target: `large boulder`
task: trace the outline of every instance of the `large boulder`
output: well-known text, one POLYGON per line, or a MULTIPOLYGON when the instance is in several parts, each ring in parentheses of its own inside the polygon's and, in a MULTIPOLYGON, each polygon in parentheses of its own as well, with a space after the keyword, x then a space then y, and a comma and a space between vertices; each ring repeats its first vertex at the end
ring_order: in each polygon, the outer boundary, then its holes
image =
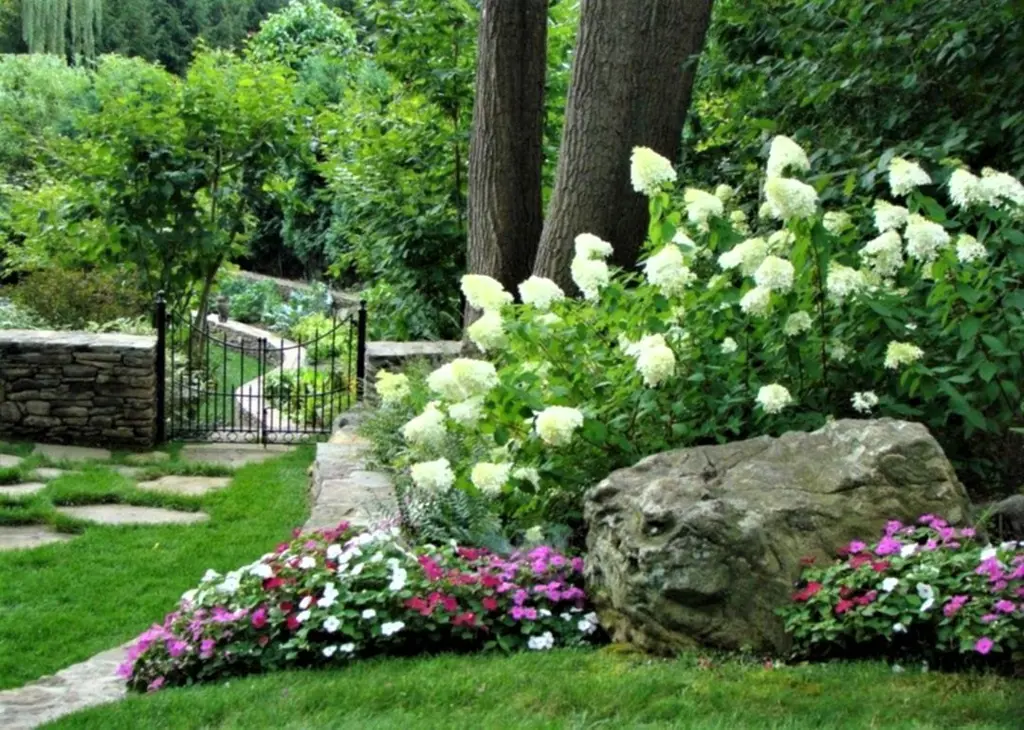
POLYGON ((954 523, 968 518, 970 504, 965 491, 937 442, 922 425, 889 419, 835 421, 812 433, 788 433, 779 438, 765 437, 723 445, 695 447, 658 454, 612 474, 586 494, 588 592, 594 597, 601 620, 614 639, 662 654, 702 645, 724 648, 782 652, 790 645, 776 610, 788 602, 806 555, 827 561, 851 539, 877 537, 888 519, 914 520, 925 513, 941 514, 954 523))

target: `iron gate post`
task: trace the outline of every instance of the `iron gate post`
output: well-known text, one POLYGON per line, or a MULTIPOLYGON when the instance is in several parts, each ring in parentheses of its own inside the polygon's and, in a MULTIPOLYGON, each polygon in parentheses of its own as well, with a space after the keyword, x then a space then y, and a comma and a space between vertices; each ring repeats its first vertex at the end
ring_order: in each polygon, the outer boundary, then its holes
POLYGON ((360 300, 357 323, 357 363, 356 367, 357 385, 357 401, 361 402, 364 398, 365 391, 367 336, 367 309, 365 300, 360 300))
POLYGON ((155 402, 155 426, 157 444, 163 444, 166 438, 165 400, 166 390, 166 331, 167 323, 166 302, 163 290, 159 291, 156 296, 154 325, 157 332, 155 374, 156 385, 155 402))

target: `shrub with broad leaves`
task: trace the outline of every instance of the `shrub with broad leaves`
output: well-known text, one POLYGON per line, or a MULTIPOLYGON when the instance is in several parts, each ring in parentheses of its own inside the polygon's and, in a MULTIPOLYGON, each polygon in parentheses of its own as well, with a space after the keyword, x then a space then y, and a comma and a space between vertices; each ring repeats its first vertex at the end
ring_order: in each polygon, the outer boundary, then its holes
POLYGON ((404 655, 426 651, 546 649, 588 643, 598 632, 597 616, 587 612, 582 582, 583 559, 569 558, 544 545, 503 557, 485 550, 450 545, 413 547, 402 541, 396 528, 361 531, 344 523, 333 529, 301 534, 255 562, 224 575, 209 570, 197 588, 183 595, 179 608, 139 637, 118 672, 135 690, 153 690, 228 676, 283 668, 343 664, 359 658, 385 654, 404 655))

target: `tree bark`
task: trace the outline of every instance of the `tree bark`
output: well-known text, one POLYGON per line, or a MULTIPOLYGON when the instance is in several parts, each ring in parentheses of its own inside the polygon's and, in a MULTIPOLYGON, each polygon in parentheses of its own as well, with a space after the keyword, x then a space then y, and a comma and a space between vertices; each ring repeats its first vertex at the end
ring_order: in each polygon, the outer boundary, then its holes
POLYGON ((647 198, 631 190, 629 157, 634 146, 648 146, 672 160, 678 159, 683 126, 689 109, 696 72, 696 58, 702 50, 714 0, 583 0, 565 123, 551 203, 533 272, 571 287, 569 269, 575 236, 586 231, 610 241, 616 250, 612 262, 628 268, 635 264, 645 235, 648 221, 647 198))
MULTIPOLYGON (((519 283, 530 276, 543 224, 542 196, 543 126, 547 29, 547 0, 483 0, 480 17, 475 101, 469 163, 468 236, 468 272, 492 276, 512 292, 519 283)), ((467 307, 467 324, 473 317, 467 307)))

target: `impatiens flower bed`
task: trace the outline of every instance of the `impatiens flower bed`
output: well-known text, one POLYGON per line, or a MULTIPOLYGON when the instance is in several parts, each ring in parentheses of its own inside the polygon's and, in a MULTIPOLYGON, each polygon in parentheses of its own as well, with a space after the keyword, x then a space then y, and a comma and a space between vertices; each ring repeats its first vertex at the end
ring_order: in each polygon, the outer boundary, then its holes
POLYGON ((955 528, 938 516, 924 515, 913 526, 890 520, 881 538, 872 544, 855 540, 840 551, 841 561, 826 567, 813 567, 811 558, 793 597, 793 604, 783 611, 787 629, 792 633, 797 652, 816 657, 878 653, 891 656, 916 656, 942 665, 981 664, 1005 668, 1024 666, 1024 543, 982 544, 974 528, 955 528))
POLYGON ((241 674, 303 666, 338 665, 360 658, 385 654, 404 655, 426 651, 546 649, 585 644, 598 635, 597 617, 587 611, 582 582, 583 563, 543 545, 504 557, 482 549, 450 546, 414 548, 403 541, 396 528, 362 532, 343 523, 335 529, 302 534, 253 563, 224 575, 209 570, 197 588, 183 595, 179 608, 139 637, 118 672, 133 689, 150 691, 241 674))

